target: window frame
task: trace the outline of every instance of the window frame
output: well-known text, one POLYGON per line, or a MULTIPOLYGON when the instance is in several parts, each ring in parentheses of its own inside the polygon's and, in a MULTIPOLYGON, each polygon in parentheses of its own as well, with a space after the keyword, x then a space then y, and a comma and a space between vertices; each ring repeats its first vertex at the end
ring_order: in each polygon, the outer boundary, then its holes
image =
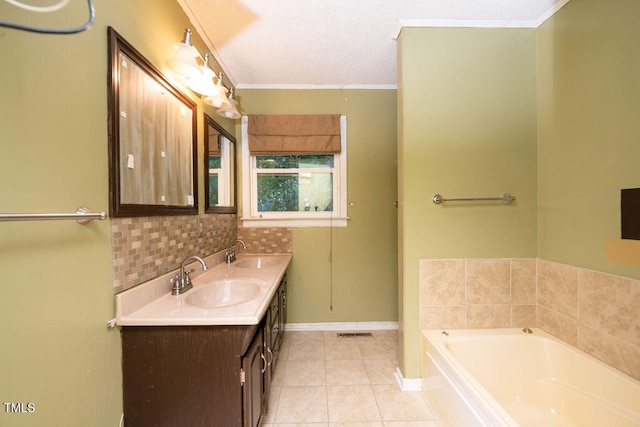
MULTIPOLYGON (((248 128, 248 116, 243 116, 241 121, 242 139, 241 143, 242 155, 242 168, 243 202, 241 219, 244 227, 346 227, 348 219, 347 214, 347 173, 346 116, 340 116, 341 152, 334 155, 334 166, 331 170, 333 174, 333 211, 327 212, 306 211, 286 212, 259 212, 257 204, 257 174, 266 170, 256 168, 256 156, 252 156, 249 150, 247 126, 248 128)), ((326 172, 330 169, 324 168, 321 172, 326 172)), ((292 169, 280 169, 280 171, 287 171, 292 169)), ((305 169, 305 173, 312 171, 305 169)))

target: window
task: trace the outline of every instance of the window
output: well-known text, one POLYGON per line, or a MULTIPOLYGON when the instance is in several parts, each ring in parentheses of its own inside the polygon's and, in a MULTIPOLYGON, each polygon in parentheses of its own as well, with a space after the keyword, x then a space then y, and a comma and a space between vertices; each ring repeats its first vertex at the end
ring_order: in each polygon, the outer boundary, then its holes
POLYGON ((219 135, 219 146, 217 150, 210 151, 208 158, 208 173, 209 187, 208 185, 209 206, 231 206, 231 175, 233 174, 231 161, 232 155, 228 154, 232 151, 231 141, 223 135, 219 135))
POLYGON ((340 119, 340 130, 341 150, 340 154, 302 154, 282 155, 278 154, 262 155, 250 155, 248 141, 247 118, 243 116, 242 129, 243 184, 243 222, 247 227, 301 227, 346 226, 346 119, 343 115, 340 119))

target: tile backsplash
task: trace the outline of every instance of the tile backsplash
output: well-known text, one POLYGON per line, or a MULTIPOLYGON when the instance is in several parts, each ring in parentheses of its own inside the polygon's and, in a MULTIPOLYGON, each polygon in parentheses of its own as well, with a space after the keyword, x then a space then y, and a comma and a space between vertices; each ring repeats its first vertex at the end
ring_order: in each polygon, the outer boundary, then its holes
POLYGON ((215 215, 194 215, 128 218, 112 218, 113 292, 118 293, 144 282, 178 268, 181 261, 188 256, 193 255, 204 257, 224 249, 236 238, 236 214, 219 214, 215 215))
POLYGON ((112 218, 113 283, 114 293, 121 292, 178 268, 181 261, 188 256, 193 255, 205 257, 225 249, 235 238, 241 239, 247 244, 247 253, 292 253, 292 228, 241 228, 236 214, 215 214, 213 215, 196 215, 125 218, 112 218))
POLYGON ((420 260, 420 316, 421 328, 465 328, 537 326, 570 344, 640 380, 640 281, 540 259, 454 259, 440 260, 420 260))

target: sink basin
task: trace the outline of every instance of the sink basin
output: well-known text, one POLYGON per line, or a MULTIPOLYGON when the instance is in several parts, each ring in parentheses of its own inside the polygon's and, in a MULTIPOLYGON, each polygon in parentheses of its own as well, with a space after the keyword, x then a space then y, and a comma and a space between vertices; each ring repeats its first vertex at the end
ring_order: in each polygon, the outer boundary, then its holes
POLYGON ((277 260, 270 258, 256 257, 258 258, 251 258, 241 259, 235 262, 234 265, 240 268, 257 269, 267 268, 268 267, 276 264, 277 260))
POLYGON ((246 302, 256 297, 260 291, 260 286, 255 282, 250 280, 236 279, 223 279, 196 288, 188 293, 186 299, 186 303, 193 306, 208 308, 228 307, 246 302))

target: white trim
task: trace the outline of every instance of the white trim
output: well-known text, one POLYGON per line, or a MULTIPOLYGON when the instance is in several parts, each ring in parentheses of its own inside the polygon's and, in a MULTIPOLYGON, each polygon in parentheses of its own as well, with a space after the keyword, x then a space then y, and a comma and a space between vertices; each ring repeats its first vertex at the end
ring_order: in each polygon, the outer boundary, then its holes
POLYGON ((537 26, 541 25, 548 19, 552 16, 560 9, 570 1, 571 0, 561 0, 556 3, 546 12, 537 20, 537 26))
POLYGON ((399 367, 397 367, 394 373, 394 376, 399 387, 403 391, 422 391, 422 379, 410 379, 404 378, 401 371, 399 367))
POLYGON ((319 323, 285 323, 285 331, 340 331, 361 331, 384 330, 395 330, 399 329, 398 322, 382 321, 378 322, 341 322, 319 323))
POLYGON ((350 217, 315 218, 309 219, 300 219, 284 218, 280 219, 274 218, 267 219, 240 217, 244 228, 257 228, 280 227, 290 228, 313 227, 347 227, 347 223, 350 217))
POLYGON ((421 27, 444 28, 537 28, 571 0, 560 0, 555 3, 545 12, 541 16, 534 20, 465 20, 453 19, 449 20, 445 19, 404 19, 400 20, 395 32, 393 34, 392 38, 397 40, 401 32, 404 27, 421 27))
POLYGON ((235 85, 236 89, 268 89, 279 90, 331 90, 335 89, 356 90, 397 90, 397 84, 350 84, 342 85, 328 84, 324 85, 320 84, 249 84, 241 84, 235 85))

